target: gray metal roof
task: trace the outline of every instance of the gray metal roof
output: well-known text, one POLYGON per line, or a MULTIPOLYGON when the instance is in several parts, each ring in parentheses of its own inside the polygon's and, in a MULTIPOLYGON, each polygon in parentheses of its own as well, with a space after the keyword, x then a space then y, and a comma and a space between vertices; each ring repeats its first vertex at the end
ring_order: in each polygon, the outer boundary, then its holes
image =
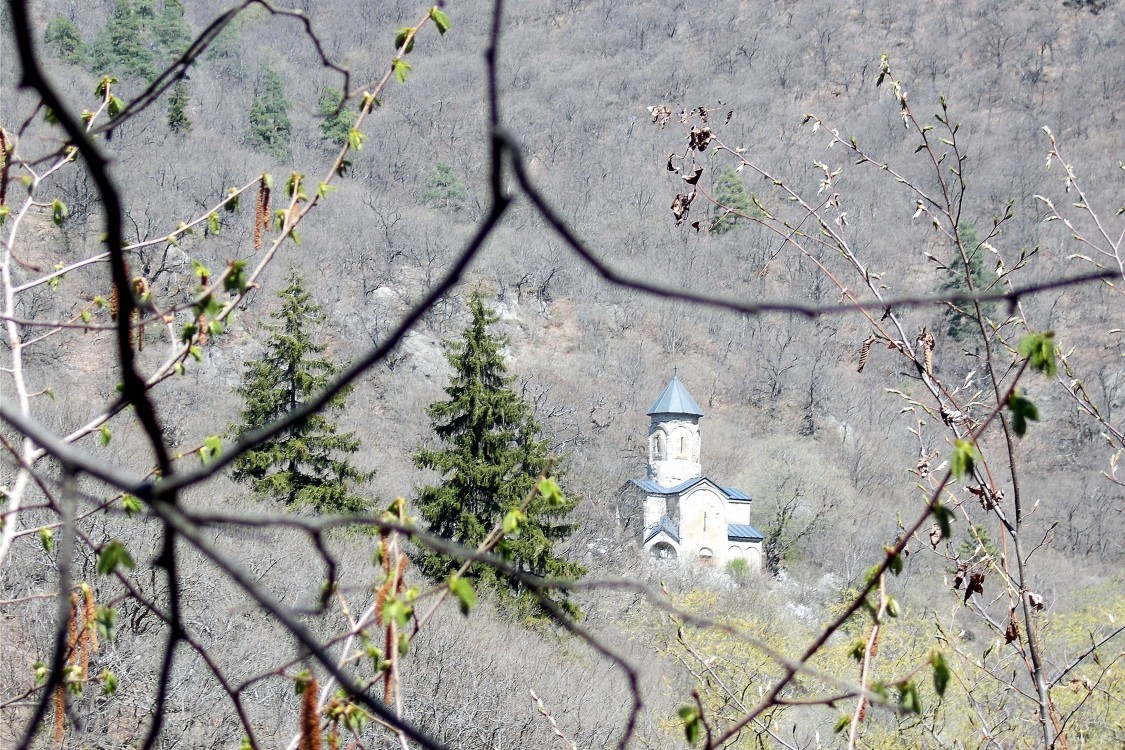
POLYGON ((647 493, 655 495, 672 495, 679 494, 685 490, 703 481, 704 477, 694 477, 671 487, 665 487, 650 479, 635 479, 631 481, 647 493))
POLYGON ((647 493, 653 495, 679 495, 704 481, 714 486, 730 500, 745 502, 751 501, 751 497, 737 488, 718 485, 706 477, 693 477, 671 487, 665 487, 650 479, 633 479, 632 483, 647 493))
POLYGON ((753 527, 746 524, 728 524, 728 541, 762 541, 765 537, 753 527))
POLYGON ((752 498, 747 494, 736 488, 728 486, 722 486, 721 488, 727 495, 729 499, 737 501, 750 501, 752 498))
POLYGON ((660 414, 679 414, 700 417, 705 415, 676 374, 647 413, 650 416, 660 414))
POLYGON ((644 540, 646 544, 653 538, 663 531, 676 542, 680 543, 679 531, 676 525, 669 516, 663 516, 655 528, 647 534, 644 540))

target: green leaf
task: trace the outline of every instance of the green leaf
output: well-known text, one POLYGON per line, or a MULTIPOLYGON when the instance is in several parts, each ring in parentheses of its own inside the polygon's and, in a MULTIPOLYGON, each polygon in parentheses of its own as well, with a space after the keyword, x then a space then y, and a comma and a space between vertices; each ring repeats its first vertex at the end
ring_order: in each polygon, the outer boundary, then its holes
POLYGON ((203 357, 200 347, 196 345, 192 345, 189 349, 189 353, 192 357, 198 363, 202 363, 203 357))
POLYGON ((238 210, 240 202, 240 196, 237 187, 233 187, 228 190, 228 196, 223 205, 224 210, 230 212, 234 212, 238 210))
POLYGON ((834 726, 833 732, 837 734, 840 733, 850 726, 852 720, 851 716, 845 714, 839 718, 834 726))
POLYGON ((399 636, 398 643, 398 653, 400 657, 404 657, 408 655, 409 651, 409 639, 404 632, 399 636))
POLYGON ((6 205, 2 205, 0 208, 0 225, 3 225, 10 213, 10 208, 6 205))
POLYGON ((896 575, 900 574, 903 569, 903 562, 901 554, 894 551, 893 548, 887 547, 885 550, 889 556, 887 568, 896 575))
POLYGON ((111 695, 115 693, 118 685, 118 681, 114 673, 107 669, 103 669, 100 676, 104 695, 111 695))
POLYGON ((476 594, 471 583, 467 580, 452 573, 448 580, 448 587, 451 593, 458 598, 461 612, 464 616, 468 616, 472 607, 476 605, 477 599, 476 594))
POLYGON ((936 501, 933 507, 933 514, 939 526, 943 538, 948 540, 951 536, 951 524, 953 516, 953 512, 939 501, 936 501))
POLYGON ((68 210, 66 205, 60 200, 57 199, 52 202, 52 219, 56 226, 60 226, 68 214, 68 210))
POLYGON ((414 27, 400 27, 396 32, 394 47, 396 51, 402 48, 404 44, 408 44, 402 53, 407 54, 412 51, 414 44, 414 40, 411 34, 416 31, 414 27), (406 42, 409 37, 409 43, 406 42))
POLYGON ((862 661, 866 650, 866 641, 862 639, 856 639, 850 648, 848 653, 855 661, 860 662, 862 661))
POLYGON ((209 230, 212 235, 216 235, 220 233, 220 229, 221 225, 218 213, 213 211, 208 217, 208 224, 209 230))
POLYGON ((203 444, 200 449, 200 455, 201 463, 205 466, 209 464, 221 451, 221 438, 217 435, 213 435, 204 439, 203 444))
POLYGON ((565 506, 566 502, 565 496, 557 483, 553 478, 546 477, 539 481, 538 490, 549 508, 554 509, 560 508, 565 506))
POLYGON ((892 597, 888 597, 887 602, 887 614, 893 618, 897 618, 901 612, 897 600, 892 597))
POLYGON ((436 5, 430 9, 430 16, 434 22, 440 34, 444 35, 451 27, 451 21, 448 15, 441 10, 436 5))
POLYGON ((131 517, 137 513, 140 512, 143 506, 139 498, 127 493, 123 495, 122 501, 124 509, 127 516, 131 517))
POLYGON ((965 440, 956 439, 950 462, 950 469, 953 476, 957 478, 973 473, 975 462, 981 458, 980 454, 975 445, 965 440))
POLYGON ((909 681, 898 688, 899 692, 899 704, 902 709, 909 712, 920 715, 922 712, 922 705, 919 691, 917 687, 912 681, 909 681))
POLYGON ((80 314, 80 317, 83 323, 89 323, 92 317, 91 312, 87 309, 83 309, 80 314))
POLYGON ((404 627, 412 614, 412 608, 402 600, 396 597, 389 597, 384 604, 383 609, 383 621, 387 623, 392 622, 396 623, 399 628, 404 627))
POLYGON ((48 674, 48 669, 47 664, 41 661, 38 661, 34 663, 33 667, 36 685, 42 684, 45 681, 48 674))
POLYGON ((318 182, 317 193, 318 198, 325 199, 329 193, 334 192, 338 189, 334 186, 324 182, 318 182))
POLYGON ((502 530, 505 535, 513 537, 518 537, 520 525, 528 519, 525 514, 518 510, 512 510, 505 514, 502 523, 502 530))
POLYGON ((102 548, 97 565, 98 572, 103 575, 111 575, 120 564, 129 569, 135 568, 135 562, 123 545, 116 540, 111 540, 102 548))
POLYGON ((702 726, 702 718, 697 706, 686 705, 679 708, 677 713, 684 724, 685 737, 689 745, 693 745, 699 740, 702 726))
POLYGON ((49 553, 53 550, 54 542, 53 533, 51 529, 47 527, 41 527, 38 532, 41 543, 45 551, 49 553))
POLYGON ((412 66, 402 60, 395 60, 393 66, 394 75, 399 82, 404 84, 406 82, 407 74, 412 70, 412 66))
POLYGON ((111 95, 107 107, 107 112, 110 119, 116 118, 125 108, 124 102, 118 97, 114 95, 111 95))
POLYGON ((1012 427, 1017 436, 1022 436, 1026 433, 1028 420, 1039 421, 1039 415, 1038 409, 1031 401, 1019 394, 1018 389, 1013 389, 1009 395, 1006 404, 1012 413, 1012 427))
POLYGON ((234 291, 240 293, 246 292, 247 282, 245 271, 246 265, 246 260, 232 260, 228 262, 228 271, 224 278, 224 287, 225 291, 234 291))
POLYGON ((931 655, 930 662, 934 671, 933 680, 935 690, 939 698, 943 696, 948 684, 951 674, 951 672, 945 659, 941 652, 935 650, 931 655))
POLYGON ((1018 347, 1019 353, 1028 360, 1030 367, 1035 370, 1043 373, 1049 377, 1054 377, 1057 370, 1053 331, 1031 333, 1020 340, 1018 347))
POLYGON ((100 436, 100 442, 103 447, 109 446, 112 436, 111 432, 108 427, 109 426, 103 424, 100 428, 99 432, 100 436))
POLYGON ((362 150, 365 137, 366 137, 362 132, 355 128, 350 128, 348 132, 348 141, 351 148, 357 151, 362 150))
POLYGON ((99 81, 95 90, 95 95, 100 98, 104 98, 109 90, 110 85, 118 82, 118 79, 108 75, 104 75, 99 81))
POLYGON ((99 605, 96 609, 95 616, 97 631, 100 638, 105 641, 111 641, 115 637, 117 626, 117 613, 115 609, 99 605))

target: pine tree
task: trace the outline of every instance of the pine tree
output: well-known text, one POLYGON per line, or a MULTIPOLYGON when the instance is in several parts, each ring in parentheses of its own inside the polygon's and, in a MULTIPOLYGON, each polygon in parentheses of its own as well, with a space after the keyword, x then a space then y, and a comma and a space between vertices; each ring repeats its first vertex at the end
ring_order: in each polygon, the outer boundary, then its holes
POLYGON ((54 55, 71 64, 81 64, 85 61, 86 51, 79 27, 72 21, 62 16, 55 16, 47 25, 44 36, 44 42, 54 55))
POLYGON ((319 125, 324 138, 333 144, 339 146, 348 140, 349 132, 357 116, 357 111, 343 104, 343 94, 337 89, 330 87, 325 87, 318 100, 318 112, 325 120, 319 125))
POLYGON ((190 29, 185 19, 185 12, 182 0, 165 0, 161 11, 156 17, 153 24, 153 39, 155 50, 167 64, 181 56, 187 49, 191 40, 191 34, 190 29))
MULTIPOLYGON (((449 399, 432 403, 427 411, 440 448, 419 448, 413 456, 417 467, 435 470, 443 476, 440 484, 421 488, 415 505, 433 533, 475 549, 495 525, 523 503, 550 462, 546 443, 528 405, 510 387, 515 378, 509 375, 500 351, 506 341, 489 333, 487 328, 499 318, 486 309, 479 294, 470 300, 472 320, 459 341, 447 342, 447 358, 455 371, 445 391, 449 399)), ((571 534, 575 526, 562 520, 575 508, 575 499, 537 494, 519 525, 518 534, 506 536, 496 551, 523 571, 534 576, 579 577, 585 569, 554 554, 553 545, 571 534)), ((514 604, 525 614, 537 611, 531 593, 493 568, 475 564, 468 573, 499 593, 502 599, 514 604)), ((460 561, 438 552, 424 550, 418 554, 418 565, 431 580, 442 581, 460 566, 460 561)), ((568 602, 561 605, 575 612, 568 602)))
POLYGON ((455 173, 450 165, 444 162, 439 162, 427 177, 420 198, 424 206, 450 211, 456 211, 462 206, 467 196, 467 191, 463 182, 455 173))
MULTIPOLYGON (((972 285, 977 295, 988 290, 989 283, 986 277, 984 258, 985 250, 978 238, 975 226, 968 222, 961 222, 958 227, 958 235, 969 262, 967 270, 959 249, 955 249, 948 269, 950 276, 938 287, 941 294, 966 294, 971 291, 966 276, 966 269, 972 280, 972 285)), ((949 307, 945 313, 946 331, 949 336, 965 345, 976 347, 981 344, 981 330, 976 318, 976 310, 971 302, 949 307)), ((980 304, 982 314, 987 319, 995 316, 995 303, 985 302, 980 304)))
POLYGON ((168 113, 167 120, 169 128, 173 133, 180 134, 185 133, 191 129, 191 122, 187 114, 186 109, 189 100, 186 83, 182 79, 172 87, 168 103, 168 113))
POLYGON ((107 74, 122 78, 134 76, 149 80, 155 78, 157 72, 152 51, 149 45, 152 15, 151 4, 142 1, 116 0, 113 13, 97 35, 90 49, 89 62, 92 72, 99 75, 107 74))
POLYGON ((726 167, 720 174, 715 183, 713 193, 715 200, 722 205, 715 207, 714 218, 710 229, 711 233, 722 234, 738 227, 746 222, 743 217, 729 213, 730 209, 747 216, 752 215, 755 210, 744 182, 739 174, 731 167, 726 167))
POLYGON ((288 114, 291 104, 285 97, 282 78, 275 70, 267 66, 263 66, 261 84, 252 104, 249 117, 250 131, 248 138, 250 145, 280 158, 287 157, 292 131, 292 125, 288 114))
MULTIPOLYGON (((346 458, 360 450, 360 441, 351 433, 340 433, 335 423, 329 419, 328 412, 342 409, 350 389, 346 389, 331 400, 326 408, 242 455, 235 461, 232 476, 236 481, 248 482, 256 495, 279 499, 290 505, 309 505, 319 512, 360 512, 368 506, 368 501, 351 490, 349 485, 368 481, 374 473, 357 470, 346 458)), ((240 439, 253 430, 276 420, 321 391, 341 368, 323 355, 326 346, 314 341, 313 327, 324 319, 321 309, 311 301, 300 277, 294 274, 281 294, 282 308, 271 316, 280 323, 273 327, 264 357, 247 363, 239 393, 246 401, 234 437, 240 439)))

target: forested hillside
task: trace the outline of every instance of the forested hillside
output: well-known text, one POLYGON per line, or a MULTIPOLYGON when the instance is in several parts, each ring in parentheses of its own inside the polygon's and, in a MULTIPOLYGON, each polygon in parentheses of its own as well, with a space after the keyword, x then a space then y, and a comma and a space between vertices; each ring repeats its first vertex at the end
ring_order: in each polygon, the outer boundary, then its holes
POLYGON ((0 85, 3 325, 0 574, 0 738, 7 746, 318 747, 321 739, 367 747, 653 746, 758 747, 1120 747, 1125 740, 1123 697, 1125 374, 1123 363, 1125 24, 1119 2, 813 3, 552 2, 415 4, 306 1, 290 6, 165 0, 45 1, 4 6, 0 85), (748 492, 770 564, 759 576, 650 562, 618 528, 617 490, 646 471, 647 407, 676 372, 701 404, 703 471, 748 492), (560 484, 534 482, 544 457, 488 526, 463 536, 434 532, 478 548, 477 567, 456 568, 474 553, 427 534, 417 499, 443 478, 431 458, 442 444, 439 402, 452 395, 475 293, 487 305, 512 392, 531 407, 511 443, 525 448, 540 429, 560 484), (282 357, 293 279, 325 315, 302 321, 329 361, 306 380, 282 357), (272 437, 308 426, 351 464, 297 472, 309 453, 289 452, 284 487, 272 437), (542 502, 576 526, 546 551, 571 565, 527 563, 542 502), (256 389, 282 382, 280 361, 299 387, 250 423, 256 389), (347 496, 322 492, 328 474, 347 481, 347 496), (539 576, 586 569, 578 584, 539 576), (439 552, 441 575, 421 570, 439 552))

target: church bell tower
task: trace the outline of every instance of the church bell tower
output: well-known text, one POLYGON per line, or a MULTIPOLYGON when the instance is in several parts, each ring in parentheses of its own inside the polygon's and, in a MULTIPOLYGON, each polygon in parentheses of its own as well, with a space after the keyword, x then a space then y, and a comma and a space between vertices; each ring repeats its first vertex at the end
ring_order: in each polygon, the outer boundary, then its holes
POLYGON ((663 487, 672 487, 690 479, 702 476, 700 457, 700 440, 699 419, 705 415, 676 374, 647 413, 650 417, 648 477, 663 487))

